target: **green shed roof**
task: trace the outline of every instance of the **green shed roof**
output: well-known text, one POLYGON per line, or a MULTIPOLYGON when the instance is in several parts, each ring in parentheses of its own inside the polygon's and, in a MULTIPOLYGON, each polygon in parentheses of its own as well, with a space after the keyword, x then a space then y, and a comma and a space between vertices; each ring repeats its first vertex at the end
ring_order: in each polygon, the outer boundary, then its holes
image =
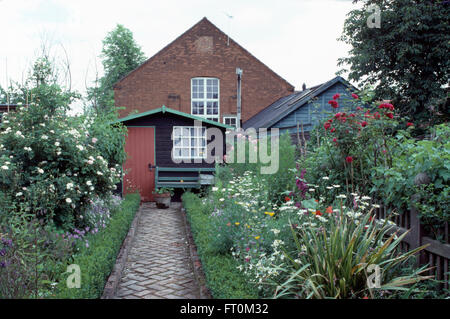
POLYGON ((152 115, 158 113, 170 113, 184 117, 210 124, 216 126, 228 129, 234 129, 234 127, 214 121, 210 120, 197 116, 186 113, 169 108, 164 105, 162 107, 148 111, 137 114, 135 114, 124 117, 112 122, 111 124, 122 122, 122 123, 128 121, 147 116, 152 115))

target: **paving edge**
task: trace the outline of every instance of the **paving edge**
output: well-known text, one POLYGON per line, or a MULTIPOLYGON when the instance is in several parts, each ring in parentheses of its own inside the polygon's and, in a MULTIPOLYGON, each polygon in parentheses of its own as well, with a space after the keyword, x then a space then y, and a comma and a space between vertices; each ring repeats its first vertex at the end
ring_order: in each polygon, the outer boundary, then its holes
POLYGON ((142 210, 142 206, 141 204, 130 226, 130 228, 122 244, 121 248, 117 257, 116 262, 109 276, 104 288, 103 294, 101 299, 111 299, 115 297, 118 285, 122 277, 123 271, 128 257, 129 251, 132 245, 140 218, 142 210))
POLYGON ((181 206, 180 210, 182 214, 184 220, 186 235, 187 242, 188 242, 190 258, 191 260, 195 278, 199 286, 200 294, 200 299, 212 299, 210 291, 206 285, 206 279, 202 267, 201 261, 198 255, 197 248, 194 241, 191 230, 190 225, 187 219, 187 215, 184 207, 181 206))

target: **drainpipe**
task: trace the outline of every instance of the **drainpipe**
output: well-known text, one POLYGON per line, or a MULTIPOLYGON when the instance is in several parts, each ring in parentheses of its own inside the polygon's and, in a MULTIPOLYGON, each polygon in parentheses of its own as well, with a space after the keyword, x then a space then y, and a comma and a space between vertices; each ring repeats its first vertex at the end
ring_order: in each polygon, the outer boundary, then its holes
POLYGON ((236 68, 237 80, 237 116, 236 123, 237 129, 240 129, 241 127, 241 86, 242 76, 243 70, 239 68, 236 68))

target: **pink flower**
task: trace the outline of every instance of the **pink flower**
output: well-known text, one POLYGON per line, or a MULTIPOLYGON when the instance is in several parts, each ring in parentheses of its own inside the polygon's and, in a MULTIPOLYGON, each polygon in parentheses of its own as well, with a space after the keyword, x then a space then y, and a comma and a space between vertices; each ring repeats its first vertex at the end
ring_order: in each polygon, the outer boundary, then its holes
POLYGON ((95 143, 99 140, 98 139, 94 137, 93 139, 92 137, 92 143, 96 144, 95 143))
POLYGON ((350 95, 355 99, 359 99, 359 96, 353 93, 350 95))
POLYGON ((340 98, 340 93, 339 95, 338 93, 334 95, 333 98, 335 100, 339 98, 340 98))

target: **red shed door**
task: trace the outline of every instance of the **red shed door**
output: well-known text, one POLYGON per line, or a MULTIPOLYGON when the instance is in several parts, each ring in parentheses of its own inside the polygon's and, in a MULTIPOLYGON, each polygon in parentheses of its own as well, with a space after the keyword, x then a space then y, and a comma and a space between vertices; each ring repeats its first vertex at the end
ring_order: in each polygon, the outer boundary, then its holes
POLYGON ((134 193, 137 189, 141 195, 142 201, 152 201, 155 182, 155 169, 150 170, 149 165, 155 165, 155 133, 153 127, 128 127, 128 135, 126 139, 125 150, 128 155, 128 157, 124 165, 124 170, 126 173, 123 182, 123 194, 134 193))

